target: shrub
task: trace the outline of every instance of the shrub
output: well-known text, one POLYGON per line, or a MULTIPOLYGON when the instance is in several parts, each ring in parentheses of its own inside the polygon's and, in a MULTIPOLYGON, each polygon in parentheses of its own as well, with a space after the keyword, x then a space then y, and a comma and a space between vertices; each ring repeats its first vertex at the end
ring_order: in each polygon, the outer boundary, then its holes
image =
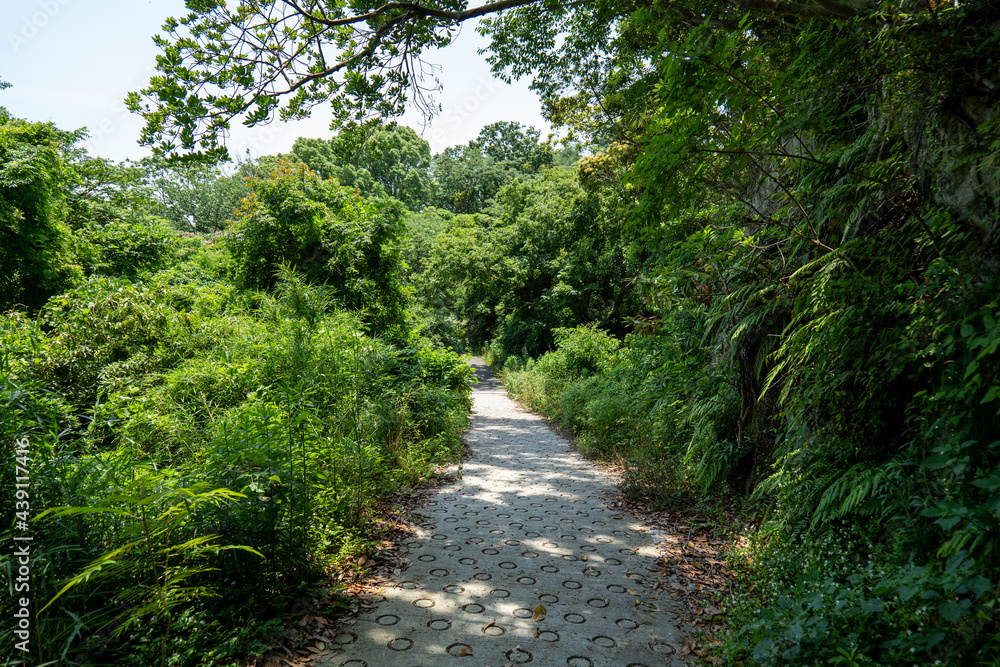
POLYGON ((77 252, 87 273, 126 278, 136 282, 140 277, 167 267, 176 256, 177 244, 176 235, 166 222, 154 217, 137 215, 128 217, 116 217, 106 222, 90 222, 77 232, 78 240, 77 252))
POLYGON ((303 276, 311 284, 325 284, 340 307, 365 312, 365 319, 378 329, 402 325, 404 298, 399 275, 400 266, 398 242, 403 233, 403 209, 398 203, 366 201, 352 190, 338 186, 335 181, 325 181, 303 166, 281 163, 270 177, 254 182, 252 193, 242 201, 223 243, 231 255, 237 284, 245 288, 271 290, 279 283, 280 267, 287 265, 303 276))

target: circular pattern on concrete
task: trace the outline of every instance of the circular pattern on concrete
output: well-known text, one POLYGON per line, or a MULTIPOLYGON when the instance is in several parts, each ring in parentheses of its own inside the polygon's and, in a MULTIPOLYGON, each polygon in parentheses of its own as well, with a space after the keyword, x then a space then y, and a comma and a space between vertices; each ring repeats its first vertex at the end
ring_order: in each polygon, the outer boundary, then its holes
POLYGON ((408 638, 396 638, 388 642, 387 646, 390 650, 397 651, 406 651, 413 647, 414 641, 408 638))
POLYGON ((467 644, 459 643, 455 643, 450 645, 446 648, 446 652, 452 656, 461 657, 473 657, 472 647, 467 644))
POLYGON ((481 629, 484 635, 496 637, 506 635, 506 629, 494 623, 491 623, 481 629))
POLYGON ((516 664, 525 664, 533 661, 533 655, 529 652, 523 649, 514 649, 507 652, 505 656, 508 660, 516 664))

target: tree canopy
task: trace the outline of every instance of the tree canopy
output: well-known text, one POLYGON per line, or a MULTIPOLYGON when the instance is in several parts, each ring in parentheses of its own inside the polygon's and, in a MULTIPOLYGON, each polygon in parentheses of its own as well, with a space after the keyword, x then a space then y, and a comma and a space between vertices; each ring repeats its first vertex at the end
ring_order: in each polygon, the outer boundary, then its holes
POLYGON ((358 189, 371 196, 390 196, 402 202, 411 210, 419 210, 433 200, 433 186, 430 172, 431 156, 429 144, 410 127, 393 125, 370 125, 362 128, 343 130, 329 140, 299 138, 292 147, 291 158, 302 162, 326 178, 336 178, 340 184, 358 189))
POLYGON ((572 87, 585 99, 592 91, 622 86, 628 78, 650 72, 646 51, 667 35, 703 26, 738 32, 742 16, 750 12, 756 29, 785 29, 786 21, 820 19, 861 22, 868 25, 907 24, 917 18, 923 5, 902 8, 873 0, 820 0, 804 3, 775 0, 742 0, 738 3, 674 2, 635 5, 627 1, 552 3, 542 0, 502 0, 471 7, 453 0, 434 7, 409 1, 354 6, 320 0, 223 3, 211 0, 187 0, 188 14, 164 23, 164 34, 155 38, 163 51, 157 60, 158 75, 140 92, 130 93, 126 104, 147 119, 142 141, 162 150, 202 151, 218 156, 225 153, 224 140, 234 118, 249 125, 277 118, 304 118, 316 104, 330 103, 336 125, 401 114, 408 100, 432 116, 436 110, 431 94, 439 87, 423 57, 426 50, 448 44, 461 22, 487 16, 482 31, 492 36, 491 54, 497 69, 518 76, 535 72, 534 86, 547 100, 572 87))

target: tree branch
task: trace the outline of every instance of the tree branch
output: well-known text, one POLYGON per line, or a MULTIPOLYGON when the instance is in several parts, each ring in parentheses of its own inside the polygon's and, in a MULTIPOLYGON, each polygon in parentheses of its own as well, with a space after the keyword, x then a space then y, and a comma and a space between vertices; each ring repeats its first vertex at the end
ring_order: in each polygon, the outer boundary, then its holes
POLYGON ((790 16, 807 19, 841 19, 850 18, 858 12, 849 6, 841 4, 835 0, 817 0, 819 4, 804 4, 782 0, 735 0, 735 4, 743 10, 768 12, 773 14, 790 16))
MULTIPOLYGON (((459 22, 507 9, 540 2, 540 0, 502 0, 477 7, 471 8, 461 11, 452 11, 422 6, 418 4, 409 2, 389 2, 374 10, 367 13, 334 19, 309 13, 298 6, 294 0, 281 0, 306 18, 322 25, 333 27, 369 21, 394 10, 404 10, 412 16, 425 17, 430 17, 459 22)), ((590 0, 584 0, 581 4, 590 0)))

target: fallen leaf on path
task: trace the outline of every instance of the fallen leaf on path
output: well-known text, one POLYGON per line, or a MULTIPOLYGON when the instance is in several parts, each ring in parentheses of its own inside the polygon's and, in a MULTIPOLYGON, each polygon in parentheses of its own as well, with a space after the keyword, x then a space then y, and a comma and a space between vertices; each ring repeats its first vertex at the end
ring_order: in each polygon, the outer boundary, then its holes
POLYGON ((532 616, 531 620, 537 622, 544 620, 546 616, 547 611, 544 605, 539 604, 535 609, 532 616))

